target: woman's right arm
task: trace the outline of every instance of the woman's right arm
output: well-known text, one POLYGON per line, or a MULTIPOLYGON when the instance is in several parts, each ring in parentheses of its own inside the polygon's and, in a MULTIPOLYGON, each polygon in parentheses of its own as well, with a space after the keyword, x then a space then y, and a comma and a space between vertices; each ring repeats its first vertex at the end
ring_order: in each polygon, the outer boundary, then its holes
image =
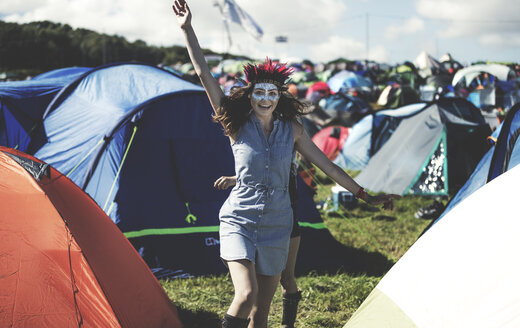
POLYGON ((191 23, 191 12, 185 0, 175 0, 172 7, 181 28, 184 34, 188 52, 196 73, 197 73, 208 96, 215 113, 219 113, 221 102, 224 97, 224 94, 218 83, 211 73, 201 49, 191 23))

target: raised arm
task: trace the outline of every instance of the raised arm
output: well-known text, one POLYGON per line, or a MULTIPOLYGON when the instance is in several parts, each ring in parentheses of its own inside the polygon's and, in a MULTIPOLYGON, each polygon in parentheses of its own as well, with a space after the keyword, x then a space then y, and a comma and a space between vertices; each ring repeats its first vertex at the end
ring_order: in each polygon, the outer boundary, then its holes
POLYGON ((400 195, 389 194, 374 196, 368 195, 360 185, 341 168, 332 162, 330 160, 314 143, 304 130, 303 126, 296 122, 293 122, 293 127, 295 138, 295 149, 302 154, 305 158, 313 163, 332 179, 340 185, 348 190, 357 197, 372 205, 383 204, 383 208, 388 209, 393 209, 393 199, 401 198, 400 195))
POLYGON ((214 110, 217 115, 220 108, 221 102, 224 97, 224 94, 218 83, 212 75, 205 59, 191 23, 191 12, 185 0, 175 0, 172 7, 182 31, 183 31, 188 52, 196 73, 199 76, 203 86, 209 98, 211 104, 214 110))

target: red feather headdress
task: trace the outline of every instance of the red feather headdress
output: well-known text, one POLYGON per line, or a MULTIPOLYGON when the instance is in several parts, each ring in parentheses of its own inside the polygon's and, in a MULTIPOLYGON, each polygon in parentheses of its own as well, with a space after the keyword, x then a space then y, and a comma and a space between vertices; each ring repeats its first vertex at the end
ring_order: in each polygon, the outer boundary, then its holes
POLYGON ((285 64, 273 64, 272 60, 266 57, 265 63, 257 65, 250 64, 244 65, 244 73, 247 83, 271 83, 275 85, 279 88, 284 85, 289 76, 293 73, 293 68, 289 67, 285 64))

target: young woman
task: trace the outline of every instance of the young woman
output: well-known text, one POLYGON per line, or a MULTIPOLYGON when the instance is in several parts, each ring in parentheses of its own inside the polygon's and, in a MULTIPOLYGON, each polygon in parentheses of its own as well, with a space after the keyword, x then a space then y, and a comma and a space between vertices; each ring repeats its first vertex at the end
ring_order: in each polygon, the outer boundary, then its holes
MULTIPOLYGON (((301 299, 301 291, 298 287, 295 277, 295 268, 298 251, 301 239, 300 231, 297 218, 295 212, 295 205, 297 192, 296 187, 296 182, 297 168, 293 160, 291 167, 291 171, 289 183, 289 194, 291 201, 291 206, 293 210, 293 227, 290 235, 290 239, 287 262, 285 267, 281 274, 280 283, 283 295, 282 302, 282 324, 281 328, 293 328, 296 320, 298 304, 301 299)), ((236 176, 223 176, 215 180, 214 187, 220 190, 225 190, 236 185, 236 176)))
POLYGON ((217 81, 212 77, 191 24, 191 11, 184 0, 175 0, 173 6, 179 24, 184 34, 189 55, 195 70, 200 78, 215 112, 214 119, 222 124, 225 134, 229 137, 234 155, 237 182, 220 211, 220 255, 228 267, 235 291, 233 300, 222 322, 222 327, 267 327, 267 319, 271 302, 287 260, 293 217, 288 190, 290 169, 293 150, 297 151, 317 166, 330 177, 348 190, 371 204, 383 204, 383 208, 392 208, 394 195, 369 196, 355 181, 340 168, 332 163, 315 145, 295 118, 302 113, 303 105, 286 91, 285 84, 292 70, 284 65, 275 65, 269 60, 260 65, 248 65, 243 69, 248 85, 232 92, 229 97, 225 96, 217 81))

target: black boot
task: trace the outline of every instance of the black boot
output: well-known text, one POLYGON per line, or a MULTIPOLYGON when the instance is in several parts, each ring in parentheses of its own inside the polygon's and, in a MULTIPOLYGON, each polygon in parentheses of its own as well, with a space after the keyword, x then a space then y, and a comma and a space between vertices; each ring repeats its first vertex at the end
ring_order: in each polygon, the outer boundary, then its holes
POLYGON ((228 314, 226 314, 222 321, 222 328, 246 328, 249 324, 250 319, 245 319, 232 316, 228 314))
POLYGON ((283 295, 283 303, 282 324, 282 328, 294 328, 294 324, 296 319, 297 311, 298 304, 302 297, 300 289, 296 293, 291 294, 285 293, 283 295))

